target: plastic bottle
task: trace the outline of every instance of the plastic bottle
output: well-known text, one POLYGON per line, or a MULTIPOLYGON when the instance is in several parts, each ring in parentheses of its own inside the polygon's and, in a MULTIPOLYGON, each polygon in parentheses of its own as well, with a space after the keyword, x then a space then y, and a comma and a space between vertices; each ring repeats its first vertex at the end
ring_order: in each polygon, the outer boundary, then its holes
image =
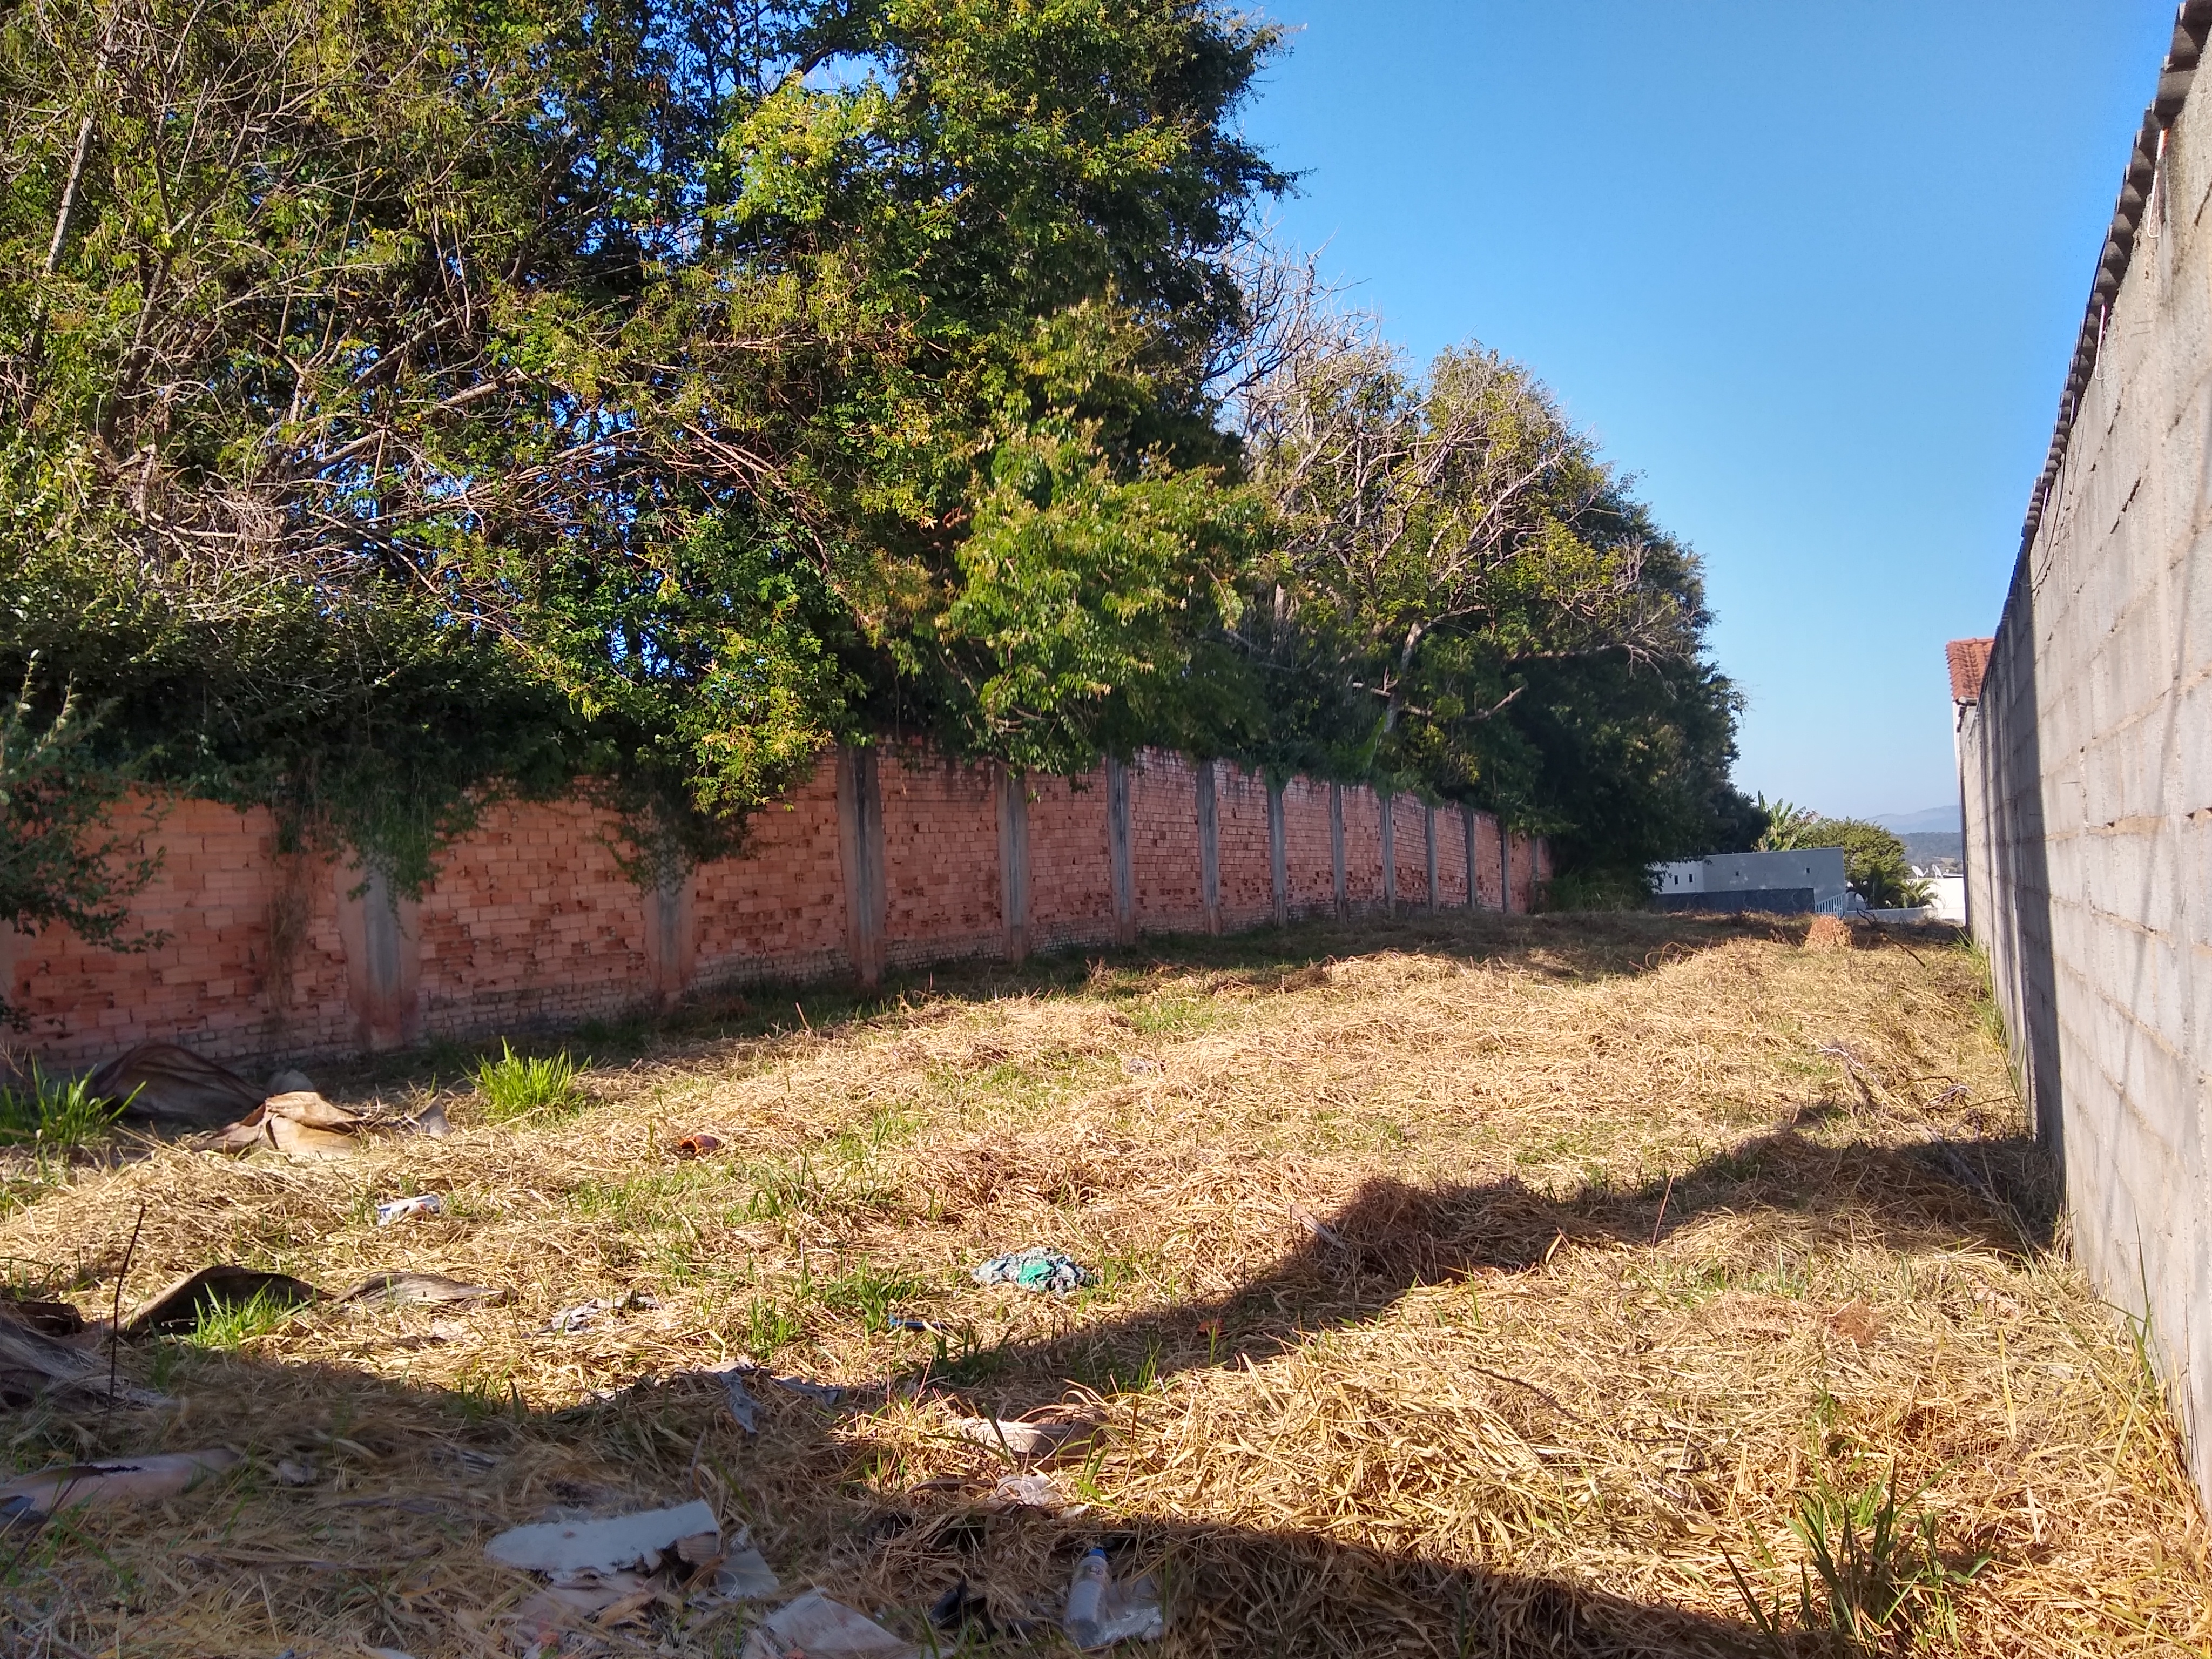
POLYGON ((1104 1601, 1111 1582, 1106 1555, 1102 1548, 1093 1547, 1079 1561, 1069 1590, 1063 1622, 1064 1632, 1077 1647, 1086 1650, 1103 1645, 1111 1639, 1103 1629, 1104 1601))
POLYGON ((1164 1620, 1157 1586, 1150 1577, 1139 1578, 1124 1592, 1113 1583, 1103 1549, 1094 1547, 1079 1562, 1070 1587, 1063 1623, 1064 1632, 1077 1647, 1086 1650, 1100 1649, 1123 1639, 1158 1640, 1164 1632, 1164 1620))

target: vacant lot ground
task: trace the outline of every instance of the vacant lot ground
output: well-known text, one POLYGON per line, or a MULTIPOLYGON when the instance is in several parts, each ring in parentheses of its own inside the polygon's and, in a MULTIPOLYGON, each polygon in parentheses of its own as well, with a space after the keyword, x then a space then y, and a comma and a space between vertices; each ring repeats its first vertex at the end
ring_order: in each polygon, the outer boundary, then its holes
MULTIPOLYGON (((484 1654, 528 1585, 483 1558, 489 1534, 566 1504, 607 1511, 705 1497, 754 1538, 789 1590, 816 1584, 923 1644, 925 1608, 962 1578, 999 1620, 1057 1612, 1073 1562, 1092 1542, 1168 1584, 1166 1653, 1713 1653, 1785 1651, 2200 1652, 2212 1638, 2204 1536, 2167 1419, 2130 1331, 2070 1267, 1966 951, 1941 940, 1808 949, 1800 927, 1651 918, 1488 918, 1347 933, 1313 930, 1111 959, 919 978, 877 1003, 755 998, 651 1030, 583 1033, 583 1100, 501 1124, 459 1077, 465 1057, 323 1081, 334 1097, 447 1106, 451 1139, 377 1138, 356 1158, 312 1164, 161 1147, 107 1168, 17 1171, 0 1243, 13 1270, 105 1315, 143 1198, 130 1297, 217 1260, 283 1269, 336 1291, 378 1269, 438 1272, 507 1292, 475 1310, 320 1307, 122 1349, 124 1374, 179 1400, 173 1409, 24 1413, 9 1429, 18 1468, 85 1455, 227 1444, 247 1455, 232 1474, 165 1505, 7 1540, 4 1646, 30 1654, 484 1654), (1066 1513, 993 1498, 1015 1460, 955 1432, 973 1416, 1055 1419, 1082 1430, 1046 1470, 1066 1513), (1883 1524, 1898 1526, 1859 1601, 1887 1632, 1854 1650, 1802 1636, 1834 1603, 1812 1561, 1883 1524), (1036 1243, 1066 1251, 1100 1281, 1062 1300, 971 1281, 987 1255, 1036 1243), (749 1438, 701 1369, 741 1358, 848 1390, 834 1406, 756 1380, 763 1421, 749 1438), (413 1190, 443 1194, 447 1212, 378 1228, 374 1203, 413 1190), (611 1305, 566 1332, 553 1316, 592 1300, 611 1305), (720 1147, 682 1159, 672 1143, 702 1132, 720 1147)), ((734 1653, 758 1606, 690 1609, 668 1601, 604 1635, 613 1652, 734 1653)))

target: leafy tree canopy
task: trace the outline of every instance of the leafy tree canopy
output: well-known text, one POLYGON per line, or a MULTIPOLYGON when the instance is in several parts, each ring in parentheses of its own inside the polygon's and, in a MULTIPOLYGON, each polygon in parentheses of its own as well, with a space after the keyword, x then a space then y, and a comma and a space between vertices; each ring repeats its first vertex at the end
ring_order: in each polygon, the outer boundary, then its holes
POLYGON ((1066 770, 1152 742, 1475 801, 1556 838, 1571 860, 1628 865, 1709 841, 1729 809, 1735 694, 1705 659, 1699 573, 1522 369, 1473 346, 1415 374, 1255 235, 1258 207, 1292 182, 1240 136, 1236 118, 1278 36, 1206 0, 19 0, 0 24, 0 682, 25 688, 7 738, 47 808, 0 815, 0 861, 69 897, 15 915, 95 927, 115 897, 40 864, 128 779, 274 808, 288 837, 349 848, 419 886, 441 845, 500 793, 593 790, 623 811, 640 879, 722 848, 832 742, 910 732, 953 754, 1066 770))

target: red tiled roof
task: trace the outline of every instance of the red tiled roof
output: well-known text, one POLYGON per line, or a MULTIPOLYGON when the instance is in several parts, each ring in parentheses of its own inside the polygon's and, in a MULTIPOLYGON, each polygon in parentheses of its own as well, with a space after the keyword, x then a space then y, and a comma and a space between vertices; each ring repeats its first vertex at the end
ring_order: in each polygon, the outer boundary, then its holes
POLYGON ((1988 637, 1949 641, 1946 647, 1953 699, 1955 703, 1978 702, 1981 686, 1987 668, 1993 641, 1988 637))

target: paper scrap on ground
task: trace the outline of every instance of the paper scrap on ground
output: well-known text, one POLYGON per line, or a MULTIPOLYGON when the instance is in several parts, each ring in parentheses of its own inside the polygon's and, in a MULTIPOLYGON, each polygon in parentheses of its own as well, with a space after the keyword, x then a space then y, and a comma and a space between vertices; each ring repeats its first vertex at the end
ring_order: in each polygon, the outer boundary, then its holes
POLYGON ((815 1590, 810 1590, 761 1621, 747 1636, 740 1659, 919 1659, 917 1650, 855 1610, 815 1590))
POLYGON ((0 1486, 0 1522, 11 1524, 19 1520, 41 1517, 78 1506, 149 1504, 179 1495, 204 1480, 231 1468, 241 1461, 237 1453, 218 1447, 205 1450, 73 1464, 35 1472, 0 1486))
POLYGON ((502 1532, 486 1544, 486 1555, 504 1565, 549 1573, 586 1571, 602 1573, 635 1568, 653 1569, 665 1554, 673 1550, 684 1559, 705 1561, 719 1552, 720 1527, 712 1507, 697 1499, 677 1507, 605 1518, 532 1523, 502 1532), (698 1540, 710 1540, 702 1553, 698 1540))
POLYGON ((1015 1420, 968 1418, 955 1422, 955 1431, 975 1443, 1018 1455, 1035 1455, 1054 1451, 1078 1431, 1075 1425, 1059 1424, 1035 1424, 1015 1420))
POLYGON ((471 1284, 438 1274, 395 1272, 374 1274, 337 1298, 343 1303, 388 1303, 398 1305, 433 1305, 497 1301, 506 1293, 497 1288, 471 1284))
POLYGON ((732 1553, 724 1561, 709 1588, 713 1596, 731 1601, 767 1599, 781 1593, 781 1580, 757 1548, 748 1547, 732 1553))
POLYGON ((717 1376, 724 1388, 731 1416, 747 1434, 757 1434, 760 1425, 760 1405, 748 1389, 740 1369, 733 1365, 708 1374, 717 1376))

